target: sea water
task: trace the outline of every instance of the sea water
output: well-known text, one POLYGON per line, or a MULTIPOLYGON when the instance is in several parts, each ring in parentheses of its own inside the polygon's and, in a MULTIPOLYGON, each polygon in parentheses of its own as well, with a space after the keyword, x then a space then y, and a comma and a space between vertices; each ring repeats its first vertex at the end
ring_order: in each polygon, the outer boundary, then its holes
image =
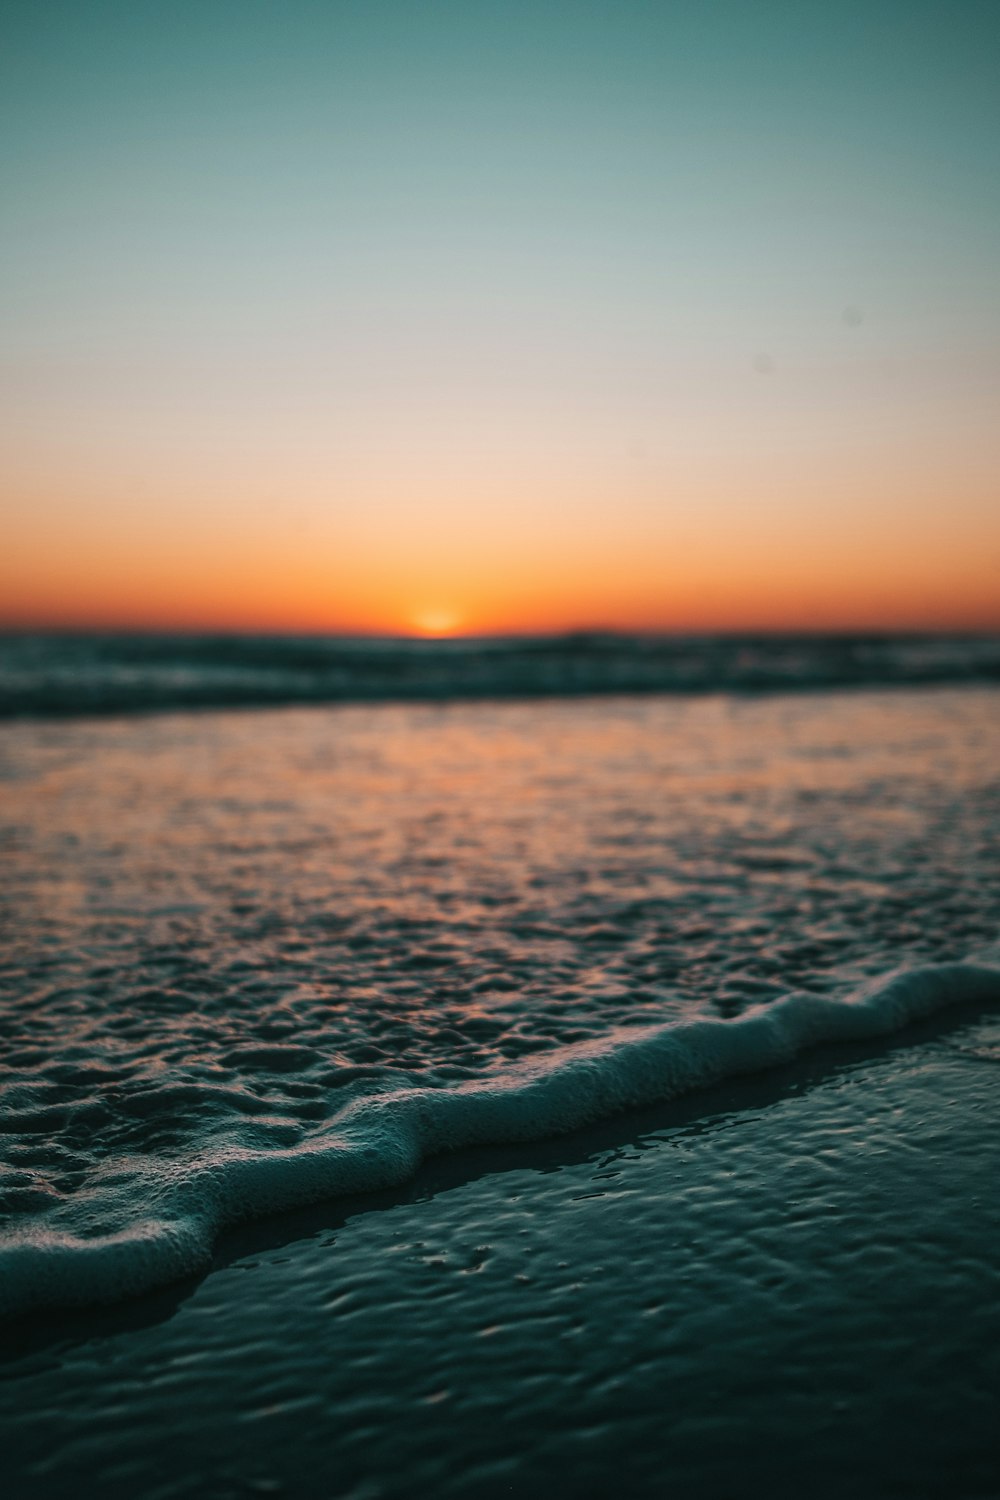
POLYGON ((848 687, 1000 681, 1000 637, 995 635, 856 633, 779 633, 688 636, 579 631, 561 635, 434 639, 232 634, 0 633, 0 716, 128 712, 186 706, 209 707, 317 702, 487 699, 630 692, 795 691, 848 687))
POLYGON ((405 1183, 425 1159, 470 1145, 537 1141, 777 1064, 825 1042, 875 1040, 940 1007, 997 1000, 1000 694, 974 687, 747 696, 606 697, 520 703, 365 706, 10 722, 0 730, 0 792, 4 841, 0 1309, 7 1317, 40 1308, 114 1301, 207 1269, 221 1232, 280 1210, 405 1183))
POLYGON ((90 1492, 112 1500, 242 1500, 266 1494, 308 1500, 399 1500, 426 1494, 453 1500, 604 1500, 617 1494, 649 1500, 764 1500, 808 1494, 818 1500, 986 1500, 996 1494, 1000 1206, 995 1177, 1000 1144, 1000 1018, 990 1009, 976 1016, 950 1011, 877 1042, 820 1049, 796 1061, 546 1142, 433 1157, 404 1186, 251 1223, 224 1237, 211 1274, 111 1308, 38 1316, 9 1327, 0 1341, 0 1422, 5 1494, 13 1500, 68 1500, 90 1492))

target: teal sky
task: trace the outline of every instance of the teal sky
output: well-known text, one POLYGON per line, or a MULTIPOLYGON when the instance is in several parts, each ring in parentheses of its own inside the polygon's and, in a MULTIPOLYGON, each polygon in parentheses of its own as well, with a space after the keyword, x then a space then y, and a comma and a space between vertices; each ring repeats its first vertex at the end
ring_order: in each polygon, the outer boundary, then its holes
MULTIPOLYGON (((997 417, 1000 359, 1000 11, 995 4, 847 3, 347 3, 43 4, 6 7, 2 23, 0 371, 8 468, 1 499, 17 543, 19 615, 43 617, 53 591, 87 583, 52 555, 65 545, 114 556, 118 571, 189 548, 209 572, 227 534, 246 538, 246 582, 255 545, 329 556, 329 623, 362 619, 365 569, 376 615, 406 582, 405 554, 447 594, 446 566, 485 579, 486 551, 515 559, 520 544, 555 567, 559 536, 577 527, 599 553, 627 531, 648 551, 679 532, 696 559, 758 506, 763 533, 809 551, 809 529, 840 558, 862 522, 880 549, 905 526, 940 553, 941 510, 950 516, 948 588, 965 578, 986 604, 1000 564, 997 417), (401 558, 379 561, 379 535, 401 558)), ((512 580, 532 619, 533 584, 512 580)))

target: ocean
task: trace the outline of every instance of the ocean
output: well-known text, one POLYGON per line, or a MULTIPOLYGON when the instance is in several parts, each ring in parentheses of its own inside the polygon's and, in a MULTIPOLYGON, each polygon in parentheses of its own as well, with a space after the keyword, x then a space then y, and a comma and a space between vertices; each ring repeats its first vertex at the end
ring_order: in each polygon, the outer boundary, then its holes
POLYGON ((1000 1276, 996 1257, 1000 958, 999 644, 955 639, 629 641, 599 636, 535 642, 406 643, 10 638, 3 644, 0 809, 3 850, 0 1427, 18 1495, 120 1495, 648 1495, 821 1494, 986 1496, 996 1491, 1000 1276))
POLYGON ((847 633, 668 636, 582 631, 561 635, 440 639, 132 633, 0 633, 0 717, 99 714, 178 708, 333 702, 490 700, 620 693, 801 691, 845 687, 1000 682, 1000 637, 994 635, 847 633))

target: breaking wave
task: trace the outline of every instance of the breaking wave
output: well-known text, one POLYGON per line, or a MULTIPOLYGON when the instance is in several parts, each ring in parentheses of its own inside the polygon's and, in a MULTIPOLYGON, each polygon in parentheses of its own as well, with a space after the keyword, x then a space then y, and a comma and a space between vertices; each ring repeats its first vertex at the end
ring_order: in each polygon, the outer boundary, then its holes
POLYGON ((772 1068, 819 1044, 880 1038, 947 1006, 992 1004, 1000 998, 1000 966, 992 950, 982 962, 948 963, 895 971, 841 999, 798 991, 728 1021, 709 1017, 614 1032, 601 1040, 578 1043, 454 1087, 395 1089, 356 1099, 315 1135, 291 1148, 256 1148, 235 1129, 228 1142, 178 1156, 143 1154, 112 1158, 58 1211, 26 1218, 0 1248, 0 1314, 16 1316, 41 1307, 115 1301, 208 1268, 214 1242, 226 1226, 338 1196, 390 1188, 411 1177, 424 1158, 470 1146, 538 1141, 635 1108, 660 1103, 733 1077, 772 1068))

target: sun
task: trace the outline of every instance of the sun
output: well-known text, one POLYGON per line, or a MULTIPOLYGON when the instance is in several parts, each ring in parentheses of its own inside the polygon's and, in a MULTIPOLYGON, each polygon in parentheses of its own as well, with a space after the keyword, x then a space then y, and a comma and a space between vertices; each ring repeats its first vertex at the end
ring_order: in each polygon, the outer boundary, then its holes
POLYGON ((420 635, 430 637, 446 636, 455 633, 461 623, 457 611, 445 606, 435 606, 421 609, 415 612, 412 617, 413 629, 420 635))

